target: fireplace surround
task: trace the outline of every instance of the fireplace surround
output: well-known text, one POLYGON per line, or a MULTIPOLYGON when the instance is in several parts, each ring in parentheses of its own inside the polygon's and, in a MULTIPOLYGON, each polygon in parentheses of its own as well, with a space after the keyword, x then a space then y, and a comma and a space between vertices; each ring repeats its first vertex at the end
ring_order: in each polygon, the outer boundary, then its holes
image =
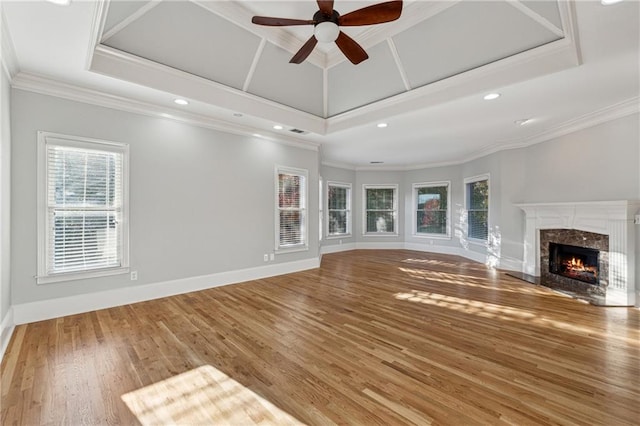
POLYGON ((539 278, 541 283, 550 287, 577 293, 593 303, 616 306, 626 306, 636 304, 636 282, 640 275, 635 269, 636 259, 636 235, 633 218, 640 208, 640 201, 617 201, 561 203, 529 203, 517 204, 526 214, 525 222, 524 251, 522 272, 539 278), (599 283, 595 285, 550 273, 548 265, 550 242, 596 249, 600 251, 599 266, 599 283), (567 235, 558 238, 558 233, 567 235))

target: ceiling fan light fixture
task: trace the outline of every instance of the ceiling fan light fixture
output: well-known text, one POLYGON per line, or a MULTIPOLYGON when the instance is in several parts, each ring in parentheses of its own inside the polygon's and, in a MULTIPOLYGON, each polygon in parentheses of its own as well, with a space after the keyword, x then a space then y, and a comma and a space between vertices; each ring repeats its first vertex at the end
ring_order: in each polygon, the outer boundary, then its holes
POLYGON ((329 43, 334 42, 337 38, 340 32, 338 25, 333 22, 328 21, 319 23, 315 26, 314 31, 315 38, 320 42, 325 43, 329 43))

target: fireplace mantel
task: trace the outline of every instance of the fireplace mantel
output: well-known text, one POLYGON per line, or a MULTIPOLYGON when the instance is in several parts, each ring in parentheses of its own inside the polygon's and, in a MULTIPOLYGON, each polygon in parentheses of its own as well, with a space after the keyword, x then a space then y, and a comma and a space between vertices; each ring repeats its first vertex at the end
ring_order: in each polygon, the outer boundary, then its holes
POLYGON ((570 203, 529 203, 515 204, 526 213, 523 265, 523 272, 530 275, 540 276, 540 229, 573 229, 608 235, 611 267, 609 269, 610 283, 617 283, 607 290, 606 303, 612 305, 627 305, 634 304, 635 296, 635 258, 636 252, 633 219, 640 208, 640 201, 623 201, 576 202, 570 203))

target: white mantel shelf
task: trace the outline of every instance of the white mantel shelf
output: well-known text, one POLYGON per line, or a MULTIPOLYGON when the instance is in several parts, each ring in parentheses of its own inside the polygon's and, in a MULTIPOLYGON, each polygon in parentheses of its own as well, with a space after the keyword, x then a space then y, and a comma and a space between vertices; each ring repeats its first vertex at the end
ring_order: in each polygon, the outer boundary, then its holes
POLYGON ((620 200, 616 201, 529 203, 514 204, 526 213, 525 242, 522 272, 539 277, 540 273, 540 229, 572 229, 609 235, 610 267, 610 285, 607 291, 607 305, 632 305, 636 299, 636 273, 635 269, 636 259, 635 229, 633 223, 633 219, 640 209, 640 200, 620 200))

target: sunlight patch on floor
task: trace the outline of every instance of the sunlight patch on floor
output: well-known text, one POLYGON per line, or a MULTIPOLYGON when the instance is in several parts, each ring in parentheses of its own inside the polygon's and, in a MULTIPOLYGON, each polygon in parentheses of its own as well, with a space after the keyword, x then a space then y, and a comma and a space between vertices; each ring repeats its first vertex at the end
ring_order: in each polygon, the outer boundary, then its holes
POLYGON ((122 395, 123 400, 142 425, 175 424, 184 424, 249 425, 260 424, 299 425, 304 424, 210 365, 205 365, 129 393, 122 395))
POLYGON ((585 327, 574 324, 545 317, 535 312, 529 311, 523 309, 452 296, 416 290, 411 290, 406 292, 401 292, 394 295, 396 299, 446 308, 486 318, 521 322, 543 327, 551 327, 569 332, 573 334, 594 335, 614 341, 621 341, 627 344, 631 343, 636 345, 640 344, 634 336, 630 338, 626 336, 615 336, 603 330, 585 327))
POLYGON ((398 293, 394 294, 396 299, 404 300, 443 307, 477 315, 489 318, 497 318, 510 320, 515 319, 524 320, 522 319, 530 320, 535 318, 537 314, 520 309, 484 302, 466 299, 435 293, 412 290, 410 292, 398 293))
POLYGON ((527 288, 519 288, 516 290, 503 287, 499 287, 494 285, 486 285, 482 283, 483 280, 476 277, 458 274, 435 271, 422 269, 418 269, 399 267, 399 270, 406 273, 415 278, 452 284, 498 291, 514 293, 519 293, 534 294, 540 292, 535 287, 527 288))

